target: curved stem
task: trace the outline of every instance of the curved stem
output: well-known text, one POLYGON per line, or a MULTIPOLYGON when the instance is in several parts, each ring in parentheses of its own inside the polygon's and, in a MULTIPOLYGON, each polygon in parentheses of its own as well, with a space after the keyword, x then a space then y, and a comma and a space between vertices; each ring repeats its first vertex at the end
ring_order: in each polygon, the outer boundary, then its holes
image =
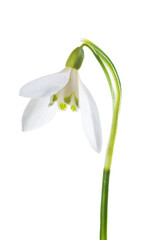
POLYGON ((81 46, 87 46, 93 53, 100 64, 105 74, 108 81, 112 96, 113 102, 113 115, 111 129, 106 155, 105 159, 105 163, 103 173, 102 193, 101 200, 101 205, 100 224, 100 240, 107 240, 107 223, 108 203, 108 199, 109 181, 110 171, 113 153, 117 128, 119 110, 120 106, 121 94, 121 85, 118 73, 114 65, 107 55, 98 47, 94 44, 88 40, 83 39, 83 45, 81 46), (112 82, 107 70, 103 62, 104 62, 111 72, 115 83, 115 90, 117 91, 114 91, 112 82))
POLYGON ((117 71, 114 65, 108 56, 96 45, 90 41, 86 39, 81 40, 83 41, 86 46, 87 44, 91 46, 95 50, 99 53, 100 56, 103 60, 108 66, 114 77, 115 78, 116 76, 120 90, 121 93, 121 84, 119 76, 117 71))
POLYGON ((85 46, 89 48, 92 52, 97 60, 101 66, 106 76, 110 89, 113 101, 114 103, 115 98, 115 94, 111 80, 111 79, 107 70, 101 59, 93 48, 87 44, 82 44, 81 47, 85 46))
MULTIPOLYGON (((121 85, 120 81, 119 76, 115 67, 111 60, 108 57, 102 50, 89 40, 83 40, 85 46, 86 46, 94 50, 97 54, 103 61, 108 67, 112 73, 113 79, 115 83, 116 94, 115 99, 113 98, 114 103, 113 116, 111 129, 109 141, 108 145, 107 150, 105 161, 105 169, 110 170, 111 166, 112 159, 115 141, 116 134, 117 128, 118 117, 120 105, 121 95, 121 85)), ((112 82, 111 85, 112 87, 112 82)))

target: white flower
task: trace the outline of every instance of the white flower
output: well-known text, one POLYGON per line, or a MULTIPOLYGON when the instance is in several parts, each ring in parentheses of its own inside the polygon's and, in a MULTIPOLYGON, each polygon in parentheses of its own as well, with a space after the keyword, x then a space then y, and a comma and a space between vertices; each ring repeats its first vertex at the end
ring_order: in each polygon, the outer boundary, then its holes
POLYGON ((69 105, 72 111, 76 111, 80 108, 81 112, 82 120, 84 131, 90 143, 94 150, 100 153, 102 141, 101 127, 100 122, 99 115, 96 104, 92 96, 86 87, 81 81, 79 75, 78 70, 70 67, 66 67, 65 69, 60 72, 41 77, 26 84, 20 89, 20 96, 26 97, 31 99, 26 108, 23 114, 22 121, 22 130, 25 131, 33 130, 42 126, 52 119, 53 116, 55 115, 56 109, 65 110, 69 105))

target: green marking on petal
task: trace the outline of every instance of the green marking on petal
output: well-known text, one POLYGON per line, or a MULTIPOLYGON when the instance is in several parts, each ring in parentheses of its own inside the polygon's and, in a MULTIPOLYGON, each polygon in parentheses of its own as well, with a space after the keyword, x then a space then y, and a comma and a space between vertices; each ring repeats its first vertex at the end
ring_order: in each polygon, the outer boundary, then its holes
POLYGON ((71 96, 72 98, 71 94, 70 96, 64 98, 64 100, 68 105, 71 101, 71 96))
POLYGON ((54 94, 54 96, 53 94, 50 98, 50 101, 49 106, 52 106, 55 101, 57 101, 58 97, 58 96, 54 94))
POLYGON ((72 111, 76 111, 76 106, 75 105, 71 105, 71 109, 72 111))
POLYGON ((53 102, 50 102, 48 105, 48 107, 52 106, 53 104, 53 102))
POLYGON ((52 102, 58 101, 57 100, 58 98, 56 94, 54 94, 52 98, 52 102))
POLYGON ((79 105, 79 101, 77 97, 75 95, 75 103, 78 108, 79 105))
POLYGON ((65 103, 60 102, 59 105, 60 109, 64 111, 64 109, 65 111, 67 107, 65 103))

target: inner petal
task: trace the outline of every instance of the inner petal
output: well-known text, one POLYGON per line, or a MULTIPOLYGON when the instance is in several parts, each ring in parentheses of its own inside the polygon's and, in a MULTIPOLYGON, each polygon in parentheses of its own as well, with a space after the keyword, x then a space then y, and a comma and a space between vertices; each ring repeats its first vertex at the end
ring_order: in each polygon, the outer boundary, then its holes
POLYGON ((76 111, 79 107, 79 75, 77 70, 73 69, 71 69, 70 76, 69 80, 65 87, 56 94, 55 94, 50 97, 50 101, 49 106, 52 106, 55 101, 58 101, 58 105, 61 110, 66 110, 68 104, 70 107, 72 111, 76 111))

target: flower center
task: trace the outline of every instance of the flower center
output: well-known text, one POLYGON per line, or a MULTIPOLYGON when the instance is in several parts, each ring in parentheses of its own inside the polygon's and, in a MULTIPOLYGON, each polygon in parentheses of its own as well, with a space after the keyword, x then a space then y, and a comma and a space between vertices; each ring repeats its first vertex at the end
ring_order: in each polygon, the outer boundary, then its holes
POLYGON ((74 94, 76 93, 73 93, 69 96, 61 98, 60 93, 59 95, 57 94, 52 95, 50 98, 49 106, 51 106, 56 102, 57 102, 60 109, 60 110, 65 111, 67 108, 67 106, 70 106, 70 108, 73 112, 78 110, 79 106, 79 102, 78 97, 74 94))
POLYGON ((72 68, 70 73, 70 77, 68 82, 63 89, 62 89, 57 93, 53 95, 50 97, 50 101, 49 106, 52 106, 57 100, 58 105, 61 110, 66 110, 67 106, 70 106, 70 109, 73 111, 77 111, 79 107, 79 102, 78 98, 79 94, 79 78, 78 71, 72 68))

